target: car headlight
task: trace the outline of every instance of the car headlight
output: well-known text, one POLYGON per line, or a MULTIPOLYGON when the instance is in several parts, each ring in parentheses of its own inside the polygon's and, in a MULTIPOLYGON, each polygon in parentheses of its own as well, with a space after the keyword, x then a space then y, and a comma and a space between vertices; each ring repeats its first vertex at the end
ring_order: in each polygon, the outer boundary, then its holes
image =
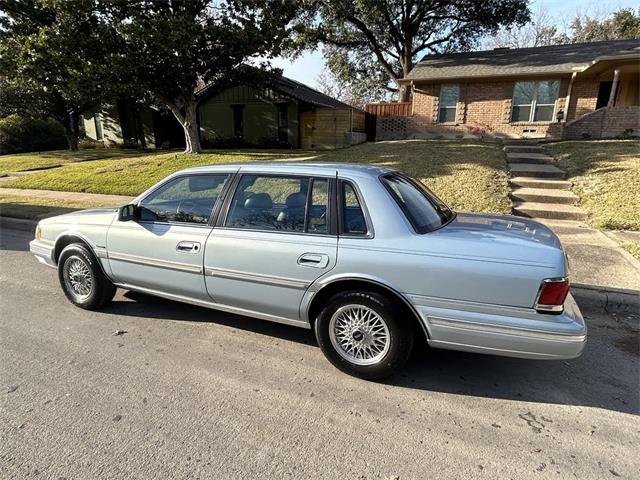
POLYGON ((37 225, 35 232, 35 238, 36 240, 40 240, 42 236, 42 230, 40 226, 41 225, 37 225))

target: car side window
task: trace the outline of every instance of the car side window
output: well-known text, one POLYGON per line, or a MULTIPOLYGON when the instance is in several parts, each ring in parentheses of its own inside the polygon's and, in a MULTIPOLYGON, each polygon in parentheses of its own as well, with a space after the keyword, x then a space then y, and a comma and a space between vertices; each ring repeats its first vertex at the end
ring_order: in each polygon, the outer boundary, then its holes
POLYGON ((230 175, 226 174, 205 174, 201 175, 194 175, 182 176, 170 181, 144 198, 140 204, 140 216, 142 221, 175 222, 201 224, 207 224, 215 204, 230 175))
POLYGON ((310 204, 308 210, 307 231, 311 233, 327 233, 328 231, 327 213, 329 196, 329 183, 327 179, 319 179, 315 178, 312 183, 310 204))
POLYGON ((342 233, 362 235, 367 234, 367 226, 363 210, 353 185, 347 182, 342 182, 342 203, 341 207, 342 215, 342 233))
POLYGON ((316 232, 323 233, 327 231, 328 181, 324 179, 314 179, 306 177, 243 175, 232 198, 225 224, 227 227, 290 232, 316 232))

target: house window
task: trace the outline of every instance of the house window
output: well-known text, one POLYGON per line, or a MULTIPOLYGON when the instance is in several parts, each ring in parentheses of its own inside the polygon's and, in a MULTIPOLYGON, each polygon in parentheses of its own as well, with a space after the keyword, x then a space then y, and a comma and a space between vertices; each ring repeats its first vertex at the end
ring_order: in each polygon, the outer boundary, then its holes
POLYGON ((516 82, 514 86, 513 102, 511 122, 550 122, 553 120, 556 101, 559 93, 559 86, 560 82, 557 80, 516 82))
POLYGON ((96 140, 103 140, 103 132, 102 127, 101 114, 99 113, 94 113, 93 117, 94 121, 96 140))
POLYGON ((232 105, 231 107, 233 111, 233 125, 234 137, 239 138, 244 138, 244 105, 232 105))
POLYGON ((456 109, 459 96, 459 85, 455 84, 451 84, 447 85, 441 85, 439 103, 438 123, 455 123, 456 119, 456 109))
POLYGON ((288 143, 289 140, 288 135, 288 129, 289 125, 288 118, 288 104, 284 103, 278 103, 277 106, 277 127, 278 141, 281 143, 288 143))

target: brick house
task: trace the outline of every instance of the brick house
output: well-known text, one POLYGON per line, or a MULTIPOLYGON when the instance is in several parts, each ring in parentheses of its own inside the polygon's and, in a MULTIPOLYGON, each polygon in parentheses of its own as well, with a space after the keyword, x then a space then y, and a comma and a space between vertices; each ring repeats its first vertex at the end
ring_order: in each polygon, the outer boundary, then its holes
POLYGON ((601 138, 627 134, 640 135, 640 40, 620 40, 519 49, 502 48, 486 51, 425 56, 401 82, 412 87, 412 100, 406 117, 378 117, 376 139, 405 138, 422 138, 442 134, 545 138, 601 138))

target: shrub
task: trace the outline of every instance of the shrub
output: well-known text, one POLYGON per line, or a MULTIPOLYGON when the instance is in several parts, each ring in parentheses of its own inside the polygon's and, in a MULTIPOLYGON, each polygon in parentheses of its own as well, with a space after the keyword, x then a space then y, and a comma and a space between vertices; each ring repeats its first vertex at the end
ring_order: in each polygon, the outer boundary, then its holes
POLYGON ((63 127, 56 121, 48 119, 47 120, 26 118, 16 115, 12 115, 4 118, 0 118, 0 154, 53 150, 67 148, 68 144, 65 136, 63 127))

